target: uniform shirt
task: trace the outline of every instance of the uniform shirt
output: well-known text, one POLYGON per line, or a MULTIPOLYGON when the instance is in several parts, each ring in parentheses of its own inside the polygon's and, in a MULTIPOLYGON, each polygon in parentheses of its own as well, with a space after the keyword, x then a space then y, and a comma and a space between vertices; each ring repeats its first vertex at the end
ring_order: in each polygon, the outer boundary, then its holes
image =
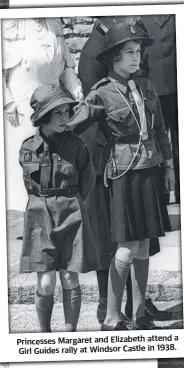
POLYGON ((75 133, 70 131, 66 131, 60 134, 56 134, 52 139, 43 137, 43 136, 38 129, 35 135, 25 140, 22 145, 20 151, 20 157, 19 161, 23 169, 23 175, 24 181, 28 194, 32 194, 39 195, 40 189, 64 189, 75 186, 79 186, 79 190, 84 200, 93 188, 94 182, 94 173, 89 154, 85 145, 75 133))
MULTIPOLYGON (((105 78, 95 85, 89 94, 86 98, 80 105, 76 113, 68 125, 74 128, 79 135, 97 120, 98 120, 101 128, 106 136, 112 138, 114 142, 115 159, 118 170, 126 170, 137 150, 140 130, 129 107, 113 85, 109 78, 105 78)), ((131 169, 141 169, 159 165, 163 160, 172 158, 172 153, 167 133, 164 124, 158 99, 152 86, 148 78, 138 76, 135 80, 138 89, 142 90, 145 106, 145 112, 148 132, 155 132, 149 139, 142 141, 135 161, 131 169)), ((139 115, 131 93, 127 85, 129 82, 113 72, 109 75, 114 81, 119 89, 125 96, 128 100, 138 121, 139 115)))
POLYGON ((155 38, 155 41, 152 46, 148 48, 148 54, 149 60, 150 72, 149 76, 154 87, 158 95, 165 95, 173 93, 176 93, 177 86, 176 61, 176 42, 175 19, 175 15, 151 15, 147 16, 141 16, 142 20, 150 36, 155 38))

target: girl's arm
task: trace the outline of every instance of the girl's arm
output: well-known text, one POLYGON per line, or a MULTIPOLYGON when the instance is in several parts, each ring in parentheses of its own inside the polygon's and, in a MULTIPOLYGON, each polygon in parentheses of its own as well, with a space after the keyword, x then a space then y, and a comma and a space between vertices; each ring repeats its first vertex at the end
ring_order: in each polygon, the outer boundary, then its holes
POLYGON ((78 106, 73 117, 71 118, 69 124, 68 122, 68 127, 72 128, 79 135, 81 135, 86 129, 97 121, 101 120, 102 121, 105 115, 105 110, 104 105, 102 99, 96 90, 92 90, 86 98, 86 99, 81 102, 78 106))
POLYGON ((19 162, 23 170, 23 178, 25 187, 29 195, 30 191, 32 191, 32 195, 34 193, 38 193, 40 188, 40 169, 39 162, 37 156, 35 152, 30 150, 29 145, 29 141, 27 144, 27 139, 22 145, 19 152, 19 162))
POLYGON ((156 95, 157 106, 157 110, 155 116, 155 132, 156 138, 158 142, 160 149, 163 155, 163 157, 165 161, 170 160, 174 157, 173 156, 170 142, 169 141, 168 133, 166 130, 164 121, 163 117, 159 100, 157 96, 156 95))
POLYGON ((157 112, 155 118, 156 118, 155 131, 156 137, 161 151, 163 155, 165 167, 165 176, 164 174, 165 180, 165 187, 167 191, 173 191, 175 186, 175 177, 173 167, 173 156, 171 146, 169 139, 168 134, 165 128, 164 120, 162 114, 160 103, 158 98, 156 95, 157 103, 157 112))

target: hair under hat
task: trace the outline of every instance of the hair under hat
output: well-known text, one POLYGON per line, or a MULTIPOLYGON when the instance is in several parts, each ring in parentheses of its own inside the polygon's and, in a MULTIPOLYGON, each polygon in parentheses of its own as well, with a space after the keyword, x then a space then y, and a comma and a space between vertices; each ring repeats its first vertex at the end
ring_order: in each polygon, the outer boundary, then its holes
POLYGON ((104 48, 95 58, 101 62, 105 62, 105 57, 116 47, 122 45, 127 42, 130 41, 140 41, 143 46, 147 47, 152 45, 154 41, 154 37, 150 37, 145 33, 141 32, 140 28, 136 24, 133 26, 126 23, 122 23, 117 25, 113 27, 105 34, 104 39, 104 48))
POLYGON ((78 102, 73 100, 72 96, 69 92, 64 86, 60 87, 53 84, 49 84, 51 85, 44 85, 37 88, 34 92, 31 98, 30 103, 31 106, 34 111, 35 112, 31 115, 31 119, 32 121, 34 126, 40 125, 38 123, 38 122, 41 118, 54 108, 58 106, 60 106, 64 104, 69 104, 72 106, 74 106, 78 104, 78 102))

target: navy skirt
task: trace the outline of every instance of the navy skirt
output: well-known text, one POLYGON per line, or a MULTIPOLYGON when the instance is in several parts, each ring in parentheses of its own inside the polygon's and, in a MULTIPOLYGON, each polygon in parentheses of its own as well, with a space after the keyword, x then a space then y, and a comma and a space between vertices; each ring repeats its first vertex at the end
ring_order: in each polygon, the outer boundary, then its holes
POLYGON ((124 241, 141 240, 147 238, 157 238, 165 235, 165 232, 172 231, 167 208, 164 202, 164 178, 162 169, 158 166, 149 169, 131 170, 122 177, 116 180, 109 180, 110 204, 111 228, 111 241, 116 242, 124 241))

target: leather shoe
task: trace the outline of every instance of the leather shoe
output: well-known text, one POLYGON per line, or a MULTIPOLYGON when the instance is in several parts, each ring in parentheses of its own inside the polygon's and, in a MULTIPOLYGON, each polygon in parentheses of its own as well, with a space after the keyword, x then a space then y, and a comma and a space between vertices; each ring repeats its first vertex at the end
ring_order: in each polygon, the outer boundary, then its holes
POLYGON ((136 321, 136 329, 139 330, 151 330, 162 329, 161 327, 157 327, 153 322, 148 316, 143 316, 139 318, 136 321))
POLYGON ((150 319, 155 319, 159 321, 170 320, 172 317, 172 312, 167 311, 163 310, 158 310, 156 306, 153 303, 150 297, 145 300, 145 314, 147 317, 148 315, 150 319))
POLYGON ((103 323, 102 323, 101 327, 101 331, 106 331, 121 330, 129 330, 126 324, 123 320, 121 320, 114 326, 107 325, 103 323))

